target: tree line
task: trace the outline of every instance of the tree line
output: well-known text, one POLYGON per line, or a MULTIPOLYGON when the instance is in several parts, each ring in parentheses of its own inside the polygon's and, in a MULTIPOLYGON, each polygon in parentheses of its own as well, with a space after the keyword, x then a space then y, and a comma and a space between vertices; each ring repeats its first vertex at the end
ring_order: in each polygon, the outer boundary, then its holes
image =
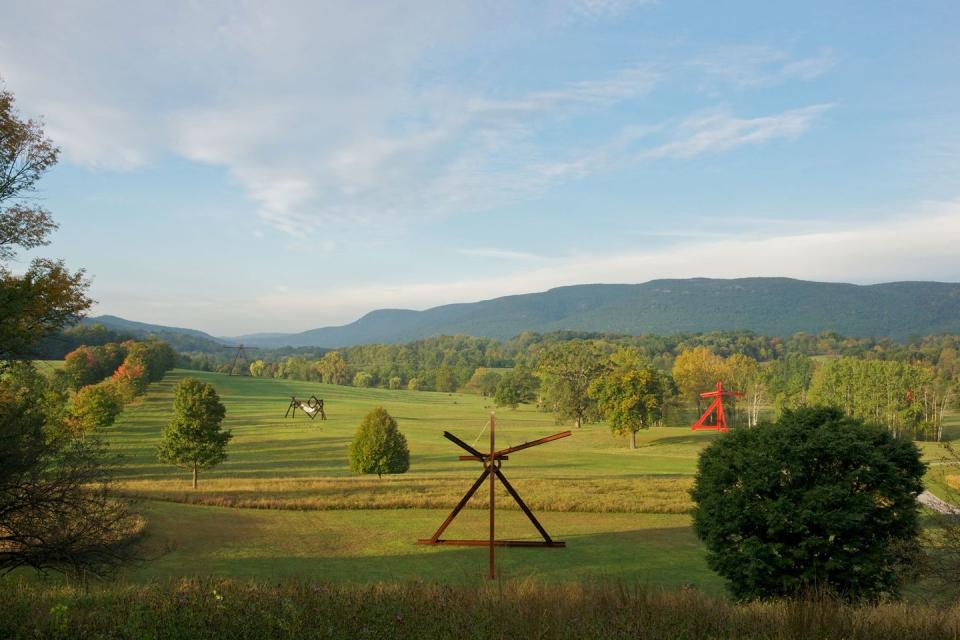
POLYGON ((126 404, 145 393, 149 383, 158 381, 178 362, 178 355, 165 341, 131 341, 120 343, 109 343, 94 347, 82 346, 67 354, 63 368, 54 372, 50 386, 52 391, 67 395, 69 424, 78 431, 91 432, 108 427, 113 423, 126 404))
POLYGON ((590 388, 612 370, 623 370, 624 362, 631 362, 635 373, 648 370, 655 393, 646 400, 649 410, 628 427, 617 418, 618 430, 632 437, 641 422, 647 426, 669 420, 685 420, 704 409, 700 396, 722 380, 726 388, 743 392, 745 398, 729 402, 729 412, 735 425, 753 427, 764 417, 778 417, 783 411, 817 403, 841 407, 847 414, 883 424, 896 433, 940 440, 946 410, 960 402, 960 336, 925 336, 902 344, 887 339, 849 338, 828 331, 815 336, 799 333, 788 339, 761 336, 748 332, 722 332, 668 336, 625 336, 561 331, 545 334, 525 333, 506 343, 467 336, 442 336, 400 345, 364 345, 328 352, 315 359, 299 354, 271 361, 269 353, 248 365, 250 375, 365 387, 473 393, 490 397, 497 406, 513 408, 530 402, 577 426, 611 417, 603 412, 599 385, 590 395, 590 388))

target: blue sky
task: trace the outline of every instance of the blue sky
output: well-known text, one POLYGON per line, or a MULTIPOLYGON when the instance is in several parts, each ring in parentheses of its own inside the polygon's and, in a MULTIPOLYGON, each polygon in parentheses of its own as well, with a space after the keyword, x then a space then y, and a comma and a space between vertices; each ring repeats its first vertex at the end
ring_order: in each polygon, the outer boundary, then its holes
POLYGON ((780 276, 863 283, 918 279, 960 281, 960 81, 960 4, 955 2, 731 3, 593 1, 456 3, 425 0, 412 3, 236 2, 35 2, 10 5, 0 26, 0 74, 26 116, 44 116, 47 132, 62 148, 61 163, 42 181, 40 197, 61 225, 52 245, 39 252, 88 269, 98 313, 203 329, 218 335, 299 330, 347 322, 376 307, 420 308, 585 282, 641 282, 660 277, 780 276))

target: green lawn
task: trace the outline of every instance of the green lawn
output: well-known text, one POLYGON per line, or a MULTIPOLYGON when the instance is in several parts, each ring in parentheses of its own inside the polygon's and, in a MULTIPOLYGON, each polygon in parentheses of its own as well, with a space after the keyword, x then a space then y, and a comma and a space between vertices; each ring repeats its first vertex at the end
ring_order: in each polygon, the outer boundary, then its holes
MULTIPOLYGON (((453 504, 480 471, 479 463, 457 461, 461 450, 441 436, 445 429, 480 447, 489 447, 488 431, 481 433, 493 407, 488 399, 473 395, 357 388, 301 382, 190 372, 214 385, 228 409, 224 427, 234 432, 227 462, 201 476, 200 490, 190 491, 187 473, 157 461, 155 451, 162 425, 169 421, 173 387, 187 372, 175 371, 153 387, 145 398, 127 408, 109 434, 114 447, 126 457, 120 476, 124 489, 139 496, 237 506, 310 508, 441 507, 453 504), (411 467, 407 474, 381 479, 353 476, 348 469, 347 446, 364 414, 380 404, 396 418, 410 445, 411 467), (298 411, 297 418, 283 418, 291 394, 304 398, 313 394, 325 400, 328 421, 311 420, 298 411)), ((717 434, 709 432, 692 433, 687 427, 656 428, 639 436, 639 449, 630 452, 625 438, 613 436, 604 424, 575 429, 574 436, 517 453, 503 465, 506 473, 535 507, 557 510, 681 513, 689 508, 688 492, 698 453, 717 434)), ((497 447, 517 444, 570 428, 555 424, 551 415, 526 406, 497 412, 497 447)))
MULTIPOLYGON (((331 476, 350 476, 346 452, 351 438, 364 414, 376 406, 383 406, 397 419, 401 431, 407 436, 411 452, 411 475, 472 474, 476 465, 455 460, 462 451, 442 437, 443 430, 450 430, 462 439, 482 448, 489 444, 487 433, 476 440, 494 408, 489 398, 466 394, 367 389, 284 380, 240 377, 177 370, 152 387, 147 397, 127 409, 111 430, 111 440, 128 458, 124 478, 167 479, 177 474, 168 467, 157 462, 154 451, 162 424, 169 420, 173 386, 187 374, 213 384, 228 409, 224 427, 234 432, 230 460, 209 475, 213 477, 252 478, 331 476), (283 419, 290 395, 306 398, 313 394, 325 400, 328 421, 311 420, 298 411, 296 419, 283 419)), ((527 475, 541 477, 634 477, 640 475, 692 475, 700 449, 716 435, 712 432, 691 432, 687 426, 656 428, 638 435, 639 450, 628 451, 626 438, 615 438, 604 425, 589 425, 575 432, 573 437, 516 454, 505 466, 527 475)), ((497 410, 497 447, 512 445, 570 428, 555 423, 551 414, 540 412, 531 406, 522 406, 517 410, 497 410)))
MULTIPOLYGON (((138 509, 147 517, 148 547, 153 560, 126 573, 131 581, 186 575, 212 575, 270 579, 296 576, 347 582, 408 580, 471 581, 485 574, 486 549, 423 547, 416 540, 430 535, 480 471, 479 463, 457 461, 460 450, 441 436, 447 429, 480 448, 488 447, 488 433, 482 430, 493 408, 489 400, 475 395, 367 389, 177 370, 150 388, 147 396, 128 406, 108 435, 113 447, 125 456, 118 474, 122 491, 140 498, 138 509), (228 410, 224 426, 234 433, 226 463, 201 475, 199 490, 190 490, 187 472, 157 462, 155 454, 161 427, 170 419, 173 386, 187 374, 214 384, 228 410), (396 418, 411 447, 411 471, 400 476, 356 477, 348 471, 347 446, 363 415, 380 404, 396 418), (283 418, 290 396, 324 398, 328 421, 283 418)), ((710 592, 721 592, 721 581, 706 567, 703 550, 690 528, 688 492, 699 452, 718 434, 692 431, 685 424, 658 428, 639 434, 637 450, 629 451, 625 438, 615 437, 601 423, 574 430, 574 436, 514 454, 502 467, 554 537, 568 541, 565 549, 497 549, 502 576, 550 582, 612 577, 673 586, 690 583, 710 592)), ((533 407, 497 411, 498 447, 518 444, 568 428, 533 407)), ((466 509, 447 533, 447 537, 485 537, 485 511, 466 509)), ((498 515, 498 536, 534 539, 535 531, 519 512, 503 510, 498 515)), ((929 460, 941 455, 942 445, 922 443, 929 460)), ((934 486, 943 486, 941 467, 930 472, 934 486)), ((483 507, 487 491, 481 491, 470 506, 483 507)), ((498 504, 511 508, 509 497, 500 489, 498 504)))
MULTIPOLYGON (((467 583, 481 580, 485 575, 488 551, 484 548, 434 547, 415 544, 418 538, 428 537, 448 512, 422 509, 311 511, 237 509, 144 501, 140 508, 149 521, 148 551, 155 559, 124 574, 132 581, 190 575, 210 575, 273 580, 292 577, 351 583, 416 580, 467 583)), ((702 548, 691 531, 688 516, 663 514, 601 514, 548 512, 539 515, 545 527, 569 546, 559 549, 497 548, 497 562, 501 578, 564 582, 602 578, 615 578, 671 586, 691 584, 711 593, 722 593, 722 582, 705 564, 702 548)), ((484 537, 487 524, 484 511, 465 511, 448 530, 450 537, 484 537)), ((519 512, 498 514, 498 535, 535 540, 536 532, 519 512)))
MULTIPOLYGON (((482 468, 478 463, 457 461, 460 450, 441 436, 445 429, 482 448, 489 445, 488 432, 481 433, 493 407, 488 399, 472 395, 368 389, 175 370, 126 410, 108 435, 112 446, 125 457, 118 474, 123 491, 141 497, 138 508, 148 519, 148 546, 155 559, 127 573, 129 579, 205 574, 266 578, 300 576, 355 582, 414 579, 452 581, 473 580, 485 573, 485 549, 424 547, 415 541, 432 533, 482 468), (187 374, 214 384, 228 410, 224 426, 234 433, 226 463, 201 475, 199 490, 190 490, 188 473, 156 461, 155 450, 161 428, 170 418, 173 386, 187 374), (347 446, 364 413, 380 404, 395 416, 411 447, 411 468, 407 474, 382 478, 353 476, 348 469, 347 446), (283 418, 291 394, 304 398, 313 394, 325 400, 328 421, 283 418)), ((502 468, 555 538, 568 541, 565 549, 497 549, 503 576, 553 581, 605 576, 672 585, 694 583, 709 591, 719 592, 721 583, 705 566, 702 548, 689 528, 689 488, 699 451, 717 434, 691 432, 685 427, 665 427, 641 434, 635 451, 601 424, 575 429, 572 437, 513 454, 502 468)), ((497 447, 517 444, 569 428, 531 407, 497 411, 497 447)), ((518 510, 503 510, 498 517, 498 536, 534 539, 537 533, 518 510)), ((485 511, 467 509, 447 532, 449 537, 484 537, 485 511)), ((513 503, 501 488, 497 502, 509 509, 513 503)), ((485 506, 486 491, 481 491, 471 506, 485 506)))

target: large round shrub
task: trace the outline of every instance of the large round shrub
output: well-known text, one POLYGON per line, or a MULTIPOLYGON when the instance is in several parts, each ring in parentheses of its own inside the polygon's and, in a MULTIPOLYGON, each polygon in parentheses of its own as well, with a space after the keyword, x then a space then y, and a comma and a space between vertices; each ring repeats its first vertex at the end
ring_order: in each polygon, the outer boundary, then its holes
POLYGON ((384 408, 378 407, 365 416, 350 446, 349 455, 350 467, 353 472, 363 474, 395 474, 407 472, 409 466, 409 454, 406 439, 398 430, 396 421, 384 408))
POLYGON ((812 591, 826 591, 853 599, 871 599, 899 593, 898 564, 917 549, 918 519, 916 500, 925 466, 914 443, 896 439, 884 429, 850 418, 833 408, 806 408, 785 412, 777 422, 762 424, 752 430, 737 430, 715 441, 701 453, 693 492, 695 532, 708 546, 707 564, 727 580, 731 592, 740 599, 795 596, 812 591))

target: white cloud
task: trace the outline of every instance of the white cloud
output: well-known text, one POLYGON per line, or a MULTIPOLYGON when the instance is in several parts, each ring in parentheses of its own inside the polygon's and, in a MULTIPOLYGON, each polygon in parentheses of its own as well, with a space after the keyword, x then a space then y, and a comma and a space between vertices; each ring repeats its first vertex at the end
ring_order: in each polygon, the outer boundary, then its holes
POLYGON ((704 82, 705 88, 711 88, 714 83, 724 83, 743 88, 753 88, 772 85, 794 80, 810 81, 815 79, 828 71, 837 64, 837 56, 832 50, 824 50, 813 56, 803 57, 795 57, 784 49, 767 46, 749 45, 739 45, 712 49, 704 55, 695 58, 687 64, 702 71, 705 75, 704 82))
MULTIPOLYGON (((314 3, 288 0, 273 3, 175 2, 155 6, 116 2, 93 5, 50 2, 21 3, 10 7, 0 28, 1 70, 26 110, 46 114, 49 134, 63 147, 66 161, 99 168, 135 169, 173 154, 195 161, 225 167, 256 205, 261 219, 292 234, 338 223, 386 224, 487 209, 538 195, 558 184, 640 159, 681 158, 800 135, 825 107, 810 107, 748 119, 724 113, 665 122, 614 124, 608 113, 615 107, 642 105, 678 67, 625 59, 619 66, 511 91, 444 70, 446 58, 492 40, 498 42, 590 15, 589 21, 608 19, 643 3, 624 0, 557 0, 532 7, 502 0, 491 3, 425 2, 314 3)), ((680 67, 706 77, 750 84, 758 78, 811 79, 829 67, 831 56, 802 59, 771 48, 733 48, 680 67)))
POLYGON ((803 133, 817 116, 829 109, 832 105, 814 105, 773 115, 750 118, 740 118, 725 114, 714 114, 689 118, 677 127, 676 139, 646 151, 642 155, 647 158, 669 157, 678 158, 689 158, 705 153, 725 151, 747 144, 756 144, 775 139, 794 139, 803 133))

